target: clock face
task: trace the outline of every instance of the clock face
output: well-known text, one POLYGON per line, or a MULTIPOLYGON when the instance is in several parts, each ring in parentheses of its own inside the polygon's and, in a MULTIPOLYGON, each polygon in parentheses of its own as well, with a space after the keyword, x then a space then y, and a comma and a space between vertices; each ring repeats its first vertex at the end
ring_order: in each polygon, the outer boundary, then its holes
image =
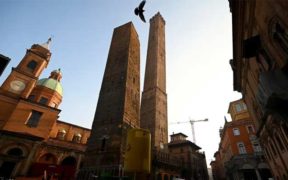
POLYGON ((10 87, 15 91, 22 91, 25 87, 26 86, 25 83, 19 80, 15 80, 10 83, 10 87))

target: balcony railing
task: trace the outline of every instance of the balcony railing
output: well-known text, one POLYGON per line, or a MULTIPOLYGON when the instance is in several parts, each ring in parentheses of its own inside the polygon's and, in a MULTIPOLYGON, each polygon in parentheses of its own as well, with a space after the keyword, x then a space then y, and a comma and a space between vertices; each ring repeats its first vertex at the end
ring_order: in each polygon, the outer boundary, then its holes
POLYGON ((244 163, 242 162, 248 162, 246 161, 252 160, 261 161, 259 160, 263 158, 263 152, 255 152, 252 154, 241 154, 234 156, 231 157, 231 159, 225 162, 224 161, 224 166, 229 169, 234 167, 235 166, 242 164, 244 163))
POLYGON ((84 144, 77 143, 70 141, 65 141, 52 138, 51 138, 46 142, 47 144, 48 145, 61 147, 63 148, 77 150, 83 152, 86 150, 86 145, 84 144))
POLYGON ((154 150, 153 153, 153 162, 159 164, 163 164, 174 167, 179 167, 181 166, 183 162, 181 161, 183 160, 175 156, 173 156, 170 154, 162 151, 156 150, 154 150))

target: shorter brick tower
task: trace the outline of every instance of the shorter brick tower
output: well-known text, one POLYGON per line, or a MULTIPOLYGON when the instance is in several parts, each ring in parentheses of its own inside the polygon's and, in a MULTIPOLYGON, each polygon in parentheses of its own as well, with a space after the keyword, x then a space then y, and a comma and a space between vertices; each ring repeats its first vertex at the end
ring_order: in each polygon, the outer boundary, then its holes
POLYGON ((92 174, 97 174, 108 170, 110 174, 118 173, 119 168, 123 167, 123 156, 125 144, 126 133, 128 128, 140 126, 139 118, 140 114, 140 45, 137 33, 132 23, 130 22, 114 29, 113 35, 106 66, 99 97, 93 123, 91 135, 88 141, 84 163, 84 167, 77 178, 83 179, 92 174))

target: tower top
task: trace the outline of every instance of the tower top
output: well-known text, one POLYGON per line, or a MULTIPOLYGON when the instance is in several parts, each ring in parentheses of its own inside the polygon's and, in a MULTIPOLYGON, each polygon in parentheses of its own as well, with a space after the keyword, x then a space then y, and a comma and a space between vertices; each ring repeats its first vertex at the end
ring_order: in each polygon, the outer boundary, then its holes
POLYGON ((130 21, 122 25, 115 28, 113 29, 115 30, 122 29, 126 29, 124 28, 128 29, 132 29, 130 30, 133 31, 133 33, 135 33, 138 39, 138 37, 139 37, 135 27, 133 23, 131 22, 133 21, 130 21))
POLYGON ((43 47, 49 50, 50 50, 50 44, 52 40, 51 36, 47 41, 48 42, 46 42, 40 45, 43 47))
POLYGON ((156 19, 160 19, 164 24, 165 26, 166 23, 164 19, 160 13, 161 12, 157 12, 150 20, 150 24, 153 20, 154 22, 156 19))

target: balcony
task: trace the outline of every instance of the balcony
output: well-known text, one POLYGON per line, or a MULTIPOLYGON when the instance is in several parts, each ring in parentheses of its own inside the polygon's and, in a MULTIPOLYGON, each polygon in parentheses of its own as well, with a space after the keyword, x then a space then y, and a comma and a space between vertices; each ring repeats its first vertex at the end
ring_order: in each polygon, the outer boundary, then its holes
POLYGON ((238 168, 242 166, 244 164, 248 162, 261 162, 263 158, 263 152, 256 152, 253 154, 242 154, 234 156, 229 160, 225 162, 224 161, 224 166, 228 169, 238 168))
POLYGON ((171 155, 171 154, 157 150, 154 150, 153 153, 153 162, 154 164, 159 166, 160 165, 168 166, 172 168, 175 167, 181 167, 182 163, 182 160, 181 159, 171 155))
POLYGON ((258 92, 256 98, 261 108, 264 113, 265 114, 273 112, 285 112, 287 111, 288 103, 288 79, 287 75, 283 73, 280 69, 272 71, 262 72, 259 77, 258 92))
POLYGON ((76 150, 81 152, 85 152, 86 146, 85 144, 76 143, 71 141, 66 141, 60 140, 53 138, 49 138, 46 143, 48 144, 46 145, 61 147, 65 149, 67 149, 76 150))

